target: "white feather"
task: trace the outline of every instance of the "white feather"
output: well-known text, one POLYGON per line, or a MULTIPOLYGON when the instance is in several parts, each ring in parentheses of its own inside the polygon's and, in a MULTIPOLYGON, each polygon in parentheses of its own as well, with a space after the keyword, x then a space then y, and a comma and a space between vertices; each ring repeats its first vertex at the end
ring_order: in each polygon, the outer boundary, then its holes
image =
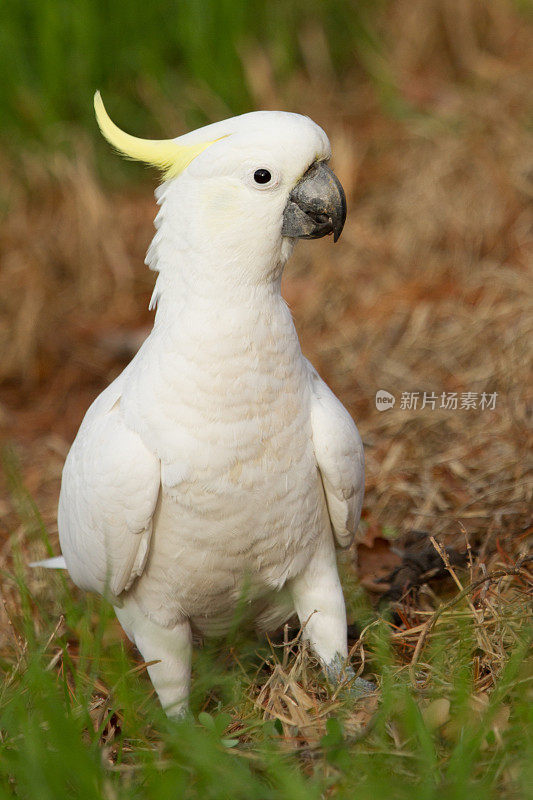
POLYGON ((338 545, 343 548, 349 547, 353 540, 360 518, 364 493, 364 454, 362 442, 358 431, 350 415, 309 363, 312 391, 311 420, 315 453, 322 479, 332 526, 338 545))
POLYGON ((65 560, 63 556, 59 556, 35 562, 30 562, 29 566, 33 568, 38 567, 49 569, 67 569, 65 560))

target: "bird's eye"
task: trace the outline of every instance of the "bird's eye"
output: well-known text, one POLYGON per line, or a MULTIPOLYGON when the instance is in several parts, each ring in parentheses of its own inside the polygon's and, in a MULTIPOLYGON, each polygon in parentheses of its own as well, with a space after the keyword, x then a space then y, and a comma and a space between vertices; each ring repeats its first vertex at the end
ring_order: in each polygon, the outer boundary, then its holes
POLYGON ((261 184, 267 184, 271 180, 272 176, 270 172, 267 169, 261 168, 254 172, 254 179, 256 183, 261 184))

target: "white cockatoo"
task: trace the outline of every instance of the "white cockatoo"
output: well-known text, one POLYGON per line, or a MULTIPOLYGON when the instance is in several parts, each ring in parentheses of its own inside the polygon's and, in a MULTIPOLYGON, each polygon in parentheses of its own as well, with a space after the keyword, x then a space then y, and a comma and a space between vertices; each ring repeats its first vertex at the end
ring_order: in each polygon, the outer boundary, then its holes
POLYGON ((306 638, 331 678, 340 678, 347 655, 346 613, 334 548, 350 546, 359 521, 364 491, 364 462, 361 438, 349 414, 302 354, 291 314, 279 291, 283 268, 298 238, 340 237, 347 208, 342 186, 328 165, 332 150, 325 132, 309 118, 292 113, 266 111, 250 113, 207 126, 175 139, 147 142, 124 133, 110 120, 98 92, 94 104, 102 134, 124 155, 161 168, 165 179, 157 191, 156 233, 145 261, 158 275, 150 307, 156 308, 154 328, 132 361, 88 409, 63 469, 58 519, 61 548, 70 575, 77 586, 109 597, 121 624, 147 663, 150 677, 166 713, 179 716, 187 709, 193 630, 203 635, 222 634, 230 628, 236 607, 244 599, 258 631, 274 630, 296 612, 306 638))

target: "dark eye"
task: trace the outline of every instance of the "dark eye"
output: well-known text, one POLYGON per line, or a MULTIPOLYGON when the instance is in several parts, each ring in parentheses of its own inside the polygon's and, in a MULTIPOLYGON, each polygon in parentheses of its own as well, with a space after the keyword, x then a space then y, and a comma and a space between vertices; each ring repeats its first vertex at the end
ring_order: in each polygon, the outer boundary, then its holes
POLYGON ((269 182, 272 177, 270 172, 267 169, 261 168, 256 170, 254 174, 254 179, 256 183, 261 184, 265 184, 269 182))

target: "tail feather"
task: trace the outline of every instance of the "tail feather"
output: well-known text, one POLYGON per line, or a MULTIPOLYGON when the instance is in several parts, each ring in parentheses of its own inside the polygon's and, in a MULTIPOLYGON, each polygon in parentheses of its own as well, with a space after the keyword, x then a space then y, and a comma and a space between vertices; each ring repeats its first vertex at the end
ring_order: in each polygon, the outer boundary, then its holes
POLYGON ((62 556, 59 556, 35 562, 32 562, 28 565, 31 567, 40 567, 50 569, 67 569, 64 557, 62 556))

